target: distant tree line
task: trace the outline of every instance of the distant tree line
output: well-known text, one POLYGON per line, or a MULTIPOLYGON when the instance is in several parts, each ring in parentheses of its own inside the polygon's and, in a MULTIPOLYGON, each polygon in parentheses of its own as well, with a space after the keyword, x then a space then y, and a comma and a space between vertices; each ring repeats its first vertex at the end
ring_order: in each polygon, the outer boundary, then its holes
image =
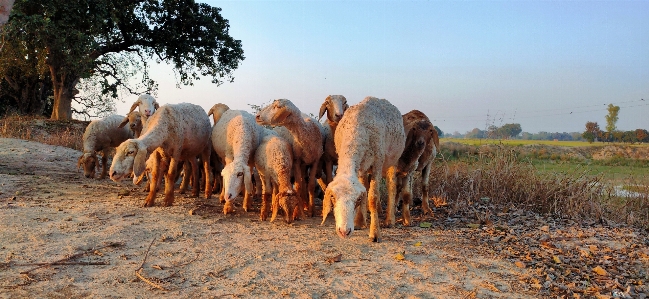
POLYGON ((571 141, 583 141, 582 133, 578 132, 546 132, 544 131, 536 133, 523 132, 520 124, 516 123, 511 123, 499 127, 494 125, 489 126, 486 131, 476 128, 463 134, 456 131, 452 134, 445 135, 445 137, 450 138, 482 139, 508 139, 531 140, 548 140, 571 141))
POLYGON ((631 131, 625 131, 617 130, 616 124, 618 120, 618 116, 620 107, 612 104, 609 104, 607 109, 608 113, 605 118, 607 123, 606 126, 606 130, 601 130, 597 122, 587 122, 585 126, 586 128, 582 135, 584 139, 591 143, 596 141, 605 142, 610 142, 639 143, 649 143, 649 132, 645 129, 638 129, 631 131))

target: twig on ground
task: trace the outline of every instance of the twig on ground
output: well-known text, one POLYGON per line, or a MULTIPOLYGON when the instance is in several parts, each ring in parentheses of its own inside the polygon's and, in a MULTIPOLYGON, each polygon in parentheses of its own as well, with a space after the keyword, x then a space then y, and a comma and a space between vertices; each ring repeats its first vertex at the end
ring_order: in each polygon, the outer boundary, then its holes
POLYGON ((99 262, 60 262, 40 263, 31 263, 13 264, 13 266, 43 266, 64 265, 109 265, 110 263, 106 261, 101 261, 99 262))
POLYGON ((167 289, 160 285, 155 283, 144 277, 145 276, 140 273, 141 270, 143 270, 143 266, 148 256, 151 247, 157 237, 156 235, 151 242, 139 267, 135 270, 135 274, 139 279, 153 287, 164 291, 168 291, 167 289))
POLYGON ((44 263, 37 263, 40 264, 39 266, 25 271, 20 272, 20 274, 27 274, 32 271, 45 267, 62 263, 93 252, 97 250, 109 247, 118 247, 124 245, 121 243, 116 242, 112 242, 102 247, 88 249, 84 251, 67 257, 56 261, 44 263))

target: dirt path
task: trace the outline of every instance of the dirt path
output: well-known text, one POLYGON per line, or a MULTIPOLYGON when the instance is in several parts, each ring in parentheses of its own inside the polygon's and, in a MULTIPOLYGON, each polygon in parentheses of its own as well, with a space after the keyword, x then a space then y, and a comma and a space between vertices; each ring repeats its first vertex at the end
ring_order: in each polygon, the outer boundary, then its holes
MULTIPOLYGON (((530 267, 534 262, 524 261, 527 265, 515 264, 523 254, 502 253, 519 248, 507 243, 508 234, 500 234, 492 227, 475 228, 445 217, 424 220, 433 223, 431 228, 416 227, 384 229, 382 243, 369 243, 366 231, 356 231, 348 241, 335 236, 332 218, 322 227, 319 216, 288 225, 280 220, 273 223, 261 222, 257 213, 245 213, 240 209, 233 215, 222 215, 222 205, 215 199, 196 199, 177 194, 174 207, 141 208, 145 194, 128 183, 120 185, 111 181, 86 179, 75 168, 79 152, 71 149, 15 139, 0 139, 0 298, 42 297, 59 298, 149 298, 156 296, 175 298, 501 298, 536 298, 556 294, 554 287, 535 277, 544 276, 530 267), (48 266, 36 269, 35 263, 51 262, 85 251, 84 255, 65 261, 73 264, 48 266), (149 253, 140 273, 150 284, 137 278, 135 273, 149 253), (129 196, 117 196, 128 189, 129 196)), ((621 231, 628 242, 621 246, 643 253, 646 235, 621 231)), ((508 231, 518 240, 524 239, 524 232, 513 225, 508 231)), ((640 256, 632 260, 641 266, 649 264, 640 256)), ((600 242, 597 234, 592 234, 592 243, 600 242)), ((546 232, 544 227, 539 234, 532 234, 531 239, 546 232)), ((555 229, 551 224, 548 233, 553 236, 555 229)))

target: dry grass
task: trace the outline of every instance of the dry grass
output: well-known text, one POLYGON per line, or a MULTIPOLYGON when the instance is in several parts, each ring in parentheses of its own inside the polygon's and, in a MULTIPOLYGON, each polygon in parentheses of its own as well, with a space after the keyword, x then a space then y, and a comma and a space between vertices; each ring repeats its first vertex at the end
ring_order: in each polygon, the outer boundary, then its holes
POLYGON ((35 141, 47 144, 62 146, 78 150, 82 150, 82 137, 85 129, 89 122, 73 120, 71 121, 56 121, 47 119, 43 117, 25 116, 10 116, 0 119, 0 137, 21 139, 35 141))
MULTIPOLYGON (((485 148, 481 148, 475 153, 463 153, 456 156, 468 155, 471 159, 462 159, 451 162, 437 162, 431 172, 430 193, 437 201, 446 202, 450 213, 463 213, 474 210, 476 206, 492 205, 507 209, 524 208, 552 215, 574 219, 623 222, 640 227, 649 228, 649 189, 642 192, 629 192, 621 196, 615 187, 602 180, 602 175, 590 175, 587 168, 576 167, 567 172, 547 173, 540 173, 533 164, 524 162, 517 156, 517 151, 508 146, 490 146, 485 148)), ((638 182, 629 184, 635 186, 645 186, 638 182)))

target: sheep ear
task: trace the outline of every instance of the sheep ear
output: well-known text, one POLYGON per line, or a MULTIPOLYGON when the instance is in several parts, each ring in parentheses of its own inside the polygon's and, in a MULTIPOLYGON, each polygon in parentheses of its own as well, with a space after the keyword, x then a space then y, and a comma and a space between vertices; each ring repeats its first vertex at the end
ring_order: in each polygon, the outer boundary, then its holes
POLYGON ((332 197, 334 196, 331 192, 329 188, 326 189, 323 201, 322 220, 321 225, 325 225, 324 224, 326 220, 327 216, 332 209, 333 207, 333 199, 332 197))
POLYGON ((155 102, 154 100, 153 104, 155 109, 158 110, 160 106, 159 105, 156 100, 155 102))
POLYGON ((292 113, 284 107, 280 110, 280 112, 276 114, 272 117, 272 120, 273 124, 280 124, 284 122, 286 118, 290 116, 292 113))
POLYGON ((140 105, 141 101, 141 100, 138 99, 131 107, 129 111, 129 113, 133 111, 140 105))
POLYGON ((251 169, 248 165, 244 166, 244 181, 245 191, 254 193, 252 184, 251 175, 251 169))
POLYGON ((146 165, 146 161, 147 151, 146 147, 142 147, 138 144, 137 148, 137 152, 134 159, 133 166, 133 172, 135 176, 139 176, 145 171, 146 165))
POLYGON ((83 161, 84 154, 83 154, 79 157, 77 165, 78 169, 81 169, 83 161))
POLYGON ((323 116, 324 114, 327 110, 327 102, 326 102, 322 104, 319 111, 319 116, 318 120, 320 120, 323 116))
POLYGON ((437 151, 439 151, 439 138, 437 130, 433 127, 432 138, 435 145, 437 151))
POLYGON ((118 128, 123 128, 129 121, 128 115, 119 125, 118 128))

